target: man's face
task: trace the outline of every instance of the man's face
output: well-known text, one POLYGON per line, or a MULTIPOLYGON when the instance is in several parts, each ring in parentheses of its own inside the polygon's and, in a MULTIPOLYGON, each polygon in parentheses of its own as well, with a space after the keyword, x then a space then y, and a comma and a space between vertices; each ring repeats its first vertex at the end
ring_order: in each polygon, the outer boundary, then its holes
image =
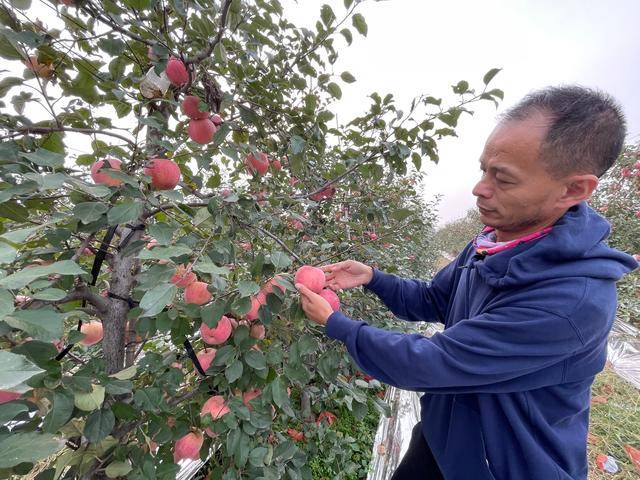
MULTIPOLYGON (((549 121, 542 113, 534 113, 528 119, 507 122, 497 126, 488 138, 480 160, 481 178, 472 191, 477 198, 477 204, 484 224, 495 228, 498 232, 498 241, 507 241, 532 232, 554 223, 561 217, 572 204, 576 204, 580 201, 574 198, 574 202, 567 198, 567 185, 572 183, 567 178, 555 180, 548 174, 538 159, 538 153, 548 127, 549 121)), ((595 179, 597 185, 597 176, 586 175, 595 179)), ((575 176, 581 178, 586 176, 575 176)))

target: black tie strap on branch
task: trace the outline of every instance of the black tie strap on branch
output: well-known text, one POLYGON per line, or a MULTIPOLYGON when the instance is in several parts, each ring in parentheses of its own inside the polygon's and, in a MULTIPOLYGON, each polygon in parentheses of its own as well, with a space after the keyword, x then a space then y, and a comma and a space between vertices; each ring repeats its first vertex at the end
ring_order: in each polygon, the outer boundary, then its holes
POLYGON ((118 251, 120 251, 126 247, 129 242, 135 231, 142 230, 146 228, 146 224, 139 224, 134 226, 129 224, 124 225, 131 230, 127 233, 127 235, 117 248, 118 251))
POLYGON ((206 377, 206 374, 200 363, 190 342, 187 338, 183 343, 187 354, 194 364, 197 370, 201 375, 206 377))
POLYGON ((107 293, 108 297, 114 298, 122 301, 127 302, 127 303, 131 309, 132 308, 136 307, 139 303, 139 301, 134 300, 130 297, 126 298, 118 295, 109 291, 107 293))

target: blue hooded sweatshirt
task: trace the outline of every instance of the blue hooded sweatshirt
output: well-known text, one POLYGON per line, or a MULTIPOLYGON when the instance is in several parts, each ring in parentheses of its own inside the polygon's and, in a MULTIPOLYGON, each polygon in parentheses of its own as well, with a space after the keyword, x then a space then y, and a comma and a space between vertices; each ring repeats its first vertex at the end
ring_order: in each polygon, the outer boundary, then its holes
POLYGON ((583 202, 569 209, 546 236, 484 258, 474 252, 471 241, 455 260, 435 275, 431 282, 400 278, 374 269, 374 276, 366 288, 375 293, 397 317, 411 321, 443 322, 445 330, 428 338, 418 334, 403 334, 379 329, 335 311, 327 321, 326 334, 343 342, 362 371, 392 386, 422 392, 421 411, 423 434, 446 480, 587 480, 588 467, 586 446, 592 381, 605 365, 607 338, 616 313, 616 281, 639 266, 633 257, 610 247, 604 242, 610 232, 610 223, 583 202))

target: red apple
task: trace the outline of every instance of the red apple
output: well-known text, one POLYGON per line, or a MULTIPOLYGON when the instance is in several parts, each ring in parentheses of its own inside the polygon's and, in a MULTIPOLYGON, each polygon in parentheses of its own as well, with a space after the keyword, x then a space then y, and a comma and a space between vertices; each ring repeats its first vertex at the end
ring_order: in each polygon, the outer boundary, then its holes
POLYGON ((251 308, 249 312, 245 315, 245 319, 251 322, 257 319, 259 315, 258 316, 259 309, 262 305, 266 304, 266 296, 264 292, 260 292, 255 296, 251 297, 251 308))
POLYGON ((39 63, 37 56, 29 56, 24 62, 25 66, 35 75, 42 78, 48 78, 52 76, 54 70, 52 64, 46 63, 39 63))
POLYGON ((219 126, 224 122, 219 114, 213 114, 210 118, 210 120, 215 124, 213 125, 219 126))
POLYGON ((110 176, 107 169, 121 170, 121 161, 113 158, 106 158, 108 159, 96 161, 91 168, 91 176, 95 184, 103 184, 109 186, 118 186, 124 183, 120 179, 110 176))
POLYGON ((144 174, 151 177, 151 185, 154 190, 172 190, 180 181, 181 176, 179 166, 173 161, 169 159, 159 158, 153 158, 144 169, 144 174))
POLYGON ((245 163, 249 171, 254 174, 257 173, 260 175, 264 175, 267 171, 269 166, 269 162, 268 157, 265 153, 258 152, 257 157, 251 153, 247 155, 245 159, 245 163))
POLYGON ((319 294, 325 286, 326 281, 324 272, 319 268, 306 265, 299 268, 296 273, 294 279, 294 284, 302 284, 314 292, 319 294))
POLYGON ((277 171, 280 171, 282 167, 281 160, 276 158, 271 163, 272 168, 277 171))
POLYGON ((207 118, 200 120, 193 119, 189 121, 188 132, 190 138, 197 143, 202 144, 206 144, 212 141, 214 135, 217 130, 217 128, 212 121, 207 118))
POLYGON ((103 337, 103 326, 101 322, 97 321, 92 321, 88 323, 83 323, 80 331, 86 336, 79 342, 84 345, 89 346, 93 345, 101 341, 103 337))
POLYGON ((215 345, 221 344, 228 340, 232 333, 233 328, 228 317, 222 316, 219 320, 216 326, 212 328, 204 323, 201 324, 200 331, 203 341, 208 344, 215 345))
POLYGON ((13 392, 8 390, 0 390, 0 405, 6 403, 13 401, 19 398, 22 394, 17 392, 13 392))
POLYGON ((174 448, 174 453, 173 457, 176 464, 183 459, 200 460, 200 450, 204 441, 203 435, 199 432, 190 432, 176 441, 174 448))
POLYGON ((202 305, 208 303, 212 298, 212 294, 208 290, 208 284, 204 282, 199 281, 195 281, 186 287, 184 291, 184 299, 185 303, 191 304, 202 305))
POLYGON ((250 336, 258 340, 261 340, 265 338, 265 329, 264 325, 256 323, 251 326, 250 331, 250 336))
POLYGON ((318 426, 324 420, 331 426, 337 419, 336 415, 331 412, 327 411, 324 411, 319 414, 316 423, 318 426))
POLYGON ((185 288, 197 280, 196 274, 191 271, 187 272, 187 268, 183 265, 179 265, 176 269, 176 273, 172 277, 170 281, 180 288, 185 288))
POLYGON ((216 355, 217 350, 212 348, 208 348, 203 351, 199 352, 196 356, 204 372, 206 372, 214 359, 216 355))
POLYGON ((165 72, 168 78, 173 85, 178 87, 182 86, 187 83, 189 79, 189 75, 187 71, 186 67, 182 61, 174 57, 172 57, 168 60, 165 72))
POLYGON ((340 301, 338 295, 331 289, 326 288, 321 291, 319 295, 329 302, 334 312, 340 310, 340 301))
POLYGON ((208 118, 209 114, 208 110, 201 111, 199 106, 200 102, 200 98, 194 95, 185 96, 182 102, 181 107, 182 112, 191 119, 200 120, 208 118))

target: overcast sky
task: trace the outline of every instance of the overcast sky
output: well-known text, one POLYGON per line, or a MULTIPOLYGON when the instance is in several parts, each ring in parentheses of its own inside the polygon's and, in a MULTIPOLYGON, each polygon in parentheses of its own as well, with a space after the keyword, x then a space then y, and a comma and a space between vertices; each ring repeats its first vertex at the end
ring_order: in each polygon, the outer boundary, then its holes
MULTIPOLYGON (((491 84, 505 91, 505 97, 498 110, 489 102, 477 105, 474 116, 462 116, 457 137, 440 143, 441 160, 438 165, 429 162, 426 168, 425 197, 441 193, 440 215, 441 223, 458 218, 476 203, 471 191, 480 174, 478 160, 487 137, 495 125, 496 114, 514 104, 528 92, 549 85, 574 83, 603 90, 613 95, 621 104, 627 117, 630 143, 640 141, 640 0, 619 0, 607 2, 596 0, 469 0, 447 1, 395 0, 380 2, 366 1, 358 8, 368 22, 368 38, 357 37, 352 46, 341 50, 335 71, 349 70, 357 79, 356 83, 343 87, 343 97, 336 109, 346 118, 356 115, 368 104, 367 95, 374 91, 393 94, 406 104, 417 94, 424 93, 451 97, 451 85, 462 79, 482 88, 482 75, 492 67, 504 68, 491 84)), ((287 17, 299 24, 313 25, 323 2, 332 5, 339 19, 344 9, 342 1, 284 0, 287 17)))

